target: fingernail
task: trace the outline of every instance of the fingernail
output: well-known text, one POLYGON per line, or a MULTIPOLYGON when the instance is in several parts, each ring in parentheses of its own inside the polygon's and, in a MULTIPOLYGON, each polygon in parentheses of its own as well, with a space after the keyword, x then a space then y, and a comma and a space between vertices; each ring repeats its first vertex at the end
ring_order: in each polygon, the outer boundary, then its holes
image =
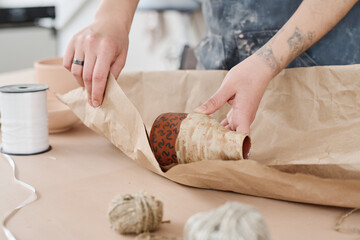
POLYGON ((91 105, 92 105, 92 103, 90 99, 88 99, 88 104, 91 105))
POLYGON ((97 100, 93 100, 95 101, 92 101, 94 107, 99 107, 100 104, 99 103, 97 100))
POLYGON ((204 105, 197 107, 194 111, 194 112, 201 113, 205 113, 207 108, 205 105, 204 105))

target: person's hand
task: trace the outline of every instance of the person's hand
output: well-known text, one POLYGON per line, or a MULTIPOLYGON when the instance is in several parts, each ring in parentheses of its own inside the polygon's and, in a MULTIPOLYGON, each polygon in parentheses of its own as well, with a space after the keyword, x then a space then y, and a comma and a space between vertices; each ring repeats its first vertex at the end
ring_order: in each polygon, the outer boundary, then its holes
POLYGON ((112 18, 102 18, 94 21, 94 23, 82 30, 73 37, 68 45, 66 52, 64 56, 63 64, 67 69, 73 73, 79 84, 87 89, 88 97, 88 103, 96 108, 102 104, 103 97, 109 71, 117 78, 125 64, 128 47, 128 32, 127 28, 118 23, 112 18), (73 63, 73 58, 84 62, 83 66, 78 64, 73 63))
POLYGON ((256 55, 251 56, 235 66, 228 72, 224 80, 218 90, 201 106, 195 109, 195 112, 208 114, 212 114, 223 106, 227 101, 231 106, 231 110, 228 112, 227 117, 220 123, 228 129, 235 131, 250 134, 250 126, 254 119, 261 99, 268 84, 274 75, 273 71, 256 55))

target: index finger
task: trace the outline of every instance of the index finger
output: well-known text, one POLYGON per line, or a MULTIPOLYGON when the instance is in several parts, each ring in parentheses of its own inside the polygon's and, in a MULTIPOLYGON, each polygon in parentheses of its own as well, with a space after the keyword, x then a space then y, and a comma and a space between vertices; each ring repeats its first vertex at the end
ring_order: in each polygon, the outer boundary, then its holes
POLYGON ((250 123, 248 113, 248 109, 247 111, 246 106, 243 106, 239 103, 234 103, 232 107, 232 109, 231 122, 230 120, 232 129, 236 131, 237 132, 248 134, 250 133, 250 123))
POLYGON ((93 73, 92 80, 92 104, 95 108, 101 105, 103 100, 104 93, 110 68, 112 61, 112 60, 111 56, 107 55, 99 55, 96 61, 93 73))

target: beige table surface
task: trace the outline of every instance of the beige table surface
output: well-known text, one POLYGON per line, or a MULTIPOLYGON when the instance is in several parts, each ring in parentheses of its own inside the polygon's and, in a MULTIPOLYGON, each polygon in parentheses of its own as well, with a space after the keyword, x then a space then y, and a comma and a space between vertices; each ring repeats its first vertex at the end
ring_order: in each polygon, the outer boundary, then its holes
MULTIPOLYGON (((8 227, 18 239, 49 239, 53 240, 62 239, 133 239, 134 235, 125 237, 112 231, 106 215, 109 202, 117 194, 135 193, 142 190, 157 197, 164 202, 164 220, 170 220, 170 223, 162 225, 158 233, 162 235, 182 236, 183 227, 187 219, 195 213, 212 209, 228 201, 236 201, 252 205, 263 214, 268 224, 273 239, 359 239, 359 235, 338 233, 333 228, 338 218, 349 210, 347 209, 312 205, 267 199, 228 192, 191 188, 172 182, 145 169, 128 158, 105 139, 80 124, 68 132, 50 135, 50 143, 53 148, 50 152, 38 155, 13 157, 17 167, 18 178, 36 188, 39 196, 38 200, 23 208, 8 221, 8 227)), ((13 181, 11 169, 3 155, 0 159, 0 216, 22 202, 30 193, 13 181)), ((360 226, 360 213, 357 212, 346 220, 346 224, 352 226, 360 226)), ((4 80, 8 75, 0 75, 0 85, 4 80)), ((0 239, 5 239, 5 235, 0 231, 0 239)))

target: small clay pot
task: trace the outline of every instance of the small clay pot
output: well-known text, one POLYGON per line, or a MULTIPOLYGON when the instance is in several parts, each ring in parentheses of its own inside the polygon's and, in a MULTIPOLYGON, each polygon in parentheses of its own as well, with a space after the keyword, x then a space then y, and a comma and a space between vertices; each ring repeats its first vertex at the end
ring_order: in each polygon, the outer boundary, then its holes
POLYGON ((79 86, 75 78, 62 64, 63 60, 62 57, 50 58, 37 61, 34 65, 35 71, 36 81, 39 83, 48 85, 51 88, 47 95, 48 118, 49 122, 49 133, 58 133, 66 131, 70 129, 79 122, 78 117, 73 113, 69 107, 59 101, 54 94, 55 93, 65 94, 69 91, 79 87, 79 86))
POLYGON ((194 114, 178 113, 166 113, 157 117, 152 127, 149 139, 150 145, 157 161, 163 171, 167 171, 172 167, 178 164, 182 164, 206 160, 236 160, 247 159, 250 151, 251 143, 249 136, 246 134, 231 131, 222 126, 217 120, 208 115, 195 113, 194 114))
POLYGON ((179 134, 181 122, 187 117, 188 113, 165 113, 158 116, 154 122, 151 129, 150 138, 150 145, 155 156, 160 166, 163 170, 167 170, 178 163, 175 149, 175 145, 178 134, 179 134))
POLYGON ((59 57, 49 58, 40 60, 34 63, 35 75, 36 81, 41 84, 45 84, 49 86, 51 91, 55 93, 64 94, 76 88, 80 87, 72 73, 67 70, 63 65, 63 58, 59 57))

